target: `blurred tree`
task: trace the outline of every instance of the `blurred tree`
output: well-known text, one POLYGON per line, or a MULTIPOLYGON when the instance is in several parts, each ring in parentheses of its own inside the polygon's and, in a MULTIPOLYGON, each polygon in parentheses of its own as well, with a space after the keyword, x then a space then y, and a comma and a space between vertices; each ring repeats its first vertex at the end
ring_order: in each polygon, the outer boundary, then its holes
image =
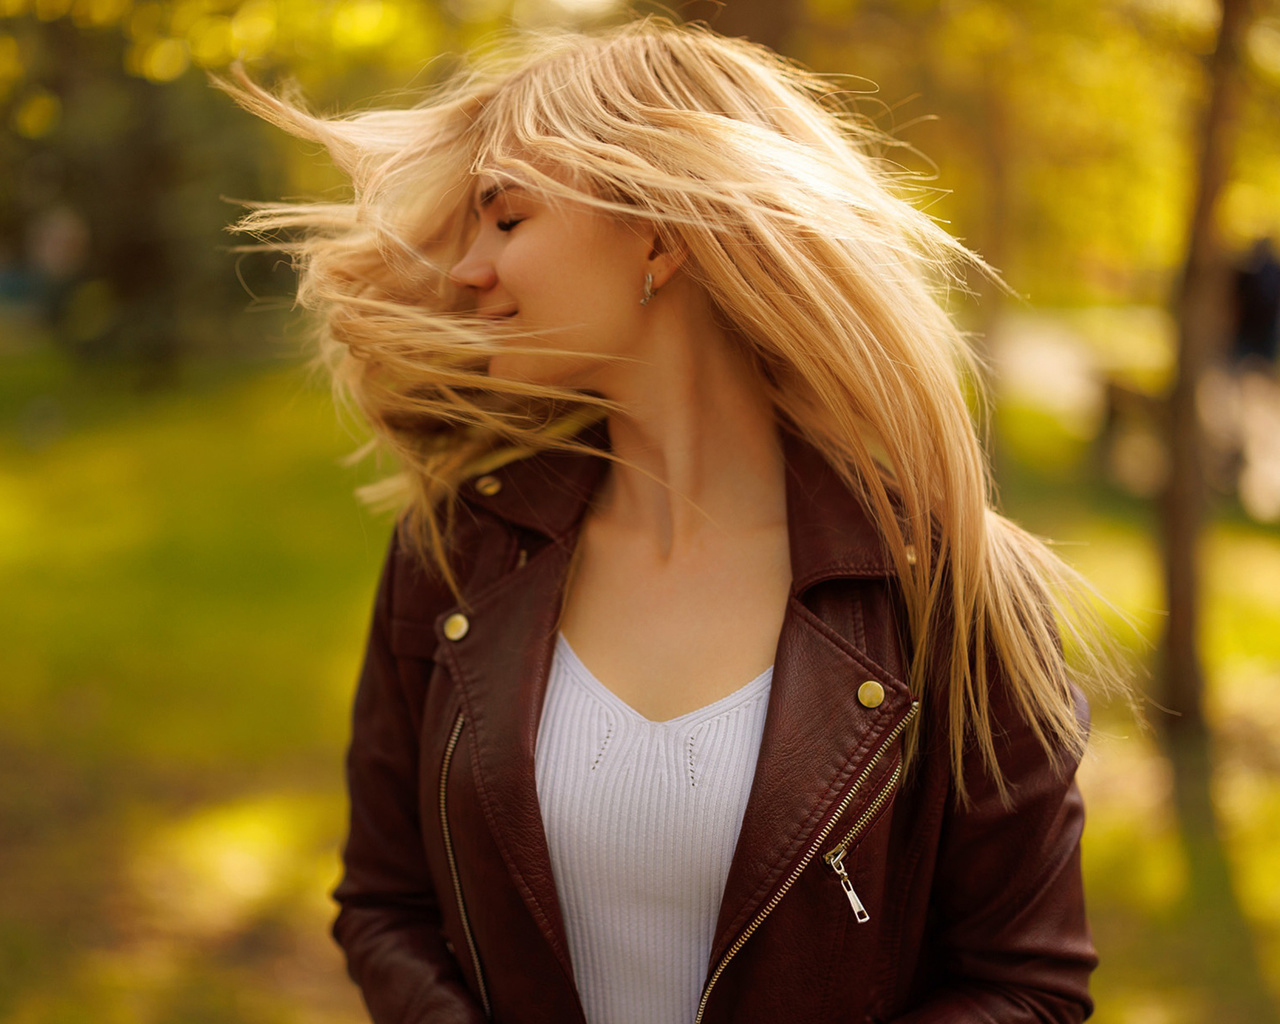
MULTIPOLYGON (((461 50, 511 21, 612 19, 625 13, 615 0, 0 0, 0 116, 11 129, 0 137, 0 162, 26 170, 0 181, 0 264, 51 210, 70 211, 88 226, 89 256, 77 279, 60 281, 47 295, 70 344, 83 351, 220 351, 253 343, 228 257, 207 244, 233 212, 215 198, 315 194, 340 184, 313 152, 269 135, 205 87, 201 73, 242 57, 260 79, 294 76, 318 107, 331 107, 431 79, 454 66, 437 56, 461 50), (109 233, 127 222, 151 239, 110 242, 109 233), (140 261, 120 250, 135 245, 153 254, 140 261)), ((751 35, 828 72, 866 75, 847 82, 866 110, 908 143, 885 156, 936 179, 915 184, 920 200, 1004 272, 1014 287, 1040 304, 1159 300, 1177 263, 1192 160, 1181 118, 1197 87, 1196 55, 1211 48, 1213 26, 1199 4, 1049 0, 1032 5, 1016 0, 732 0, 695 0, 672 6, 687 17, 704 17, 725 33, 751 35)), ((1280 181, 1277 111, 1260 103, 1246 112, 1241 141, 1243 173, 1226 199, 1231 224, 1253 226, 1266 216, 1280 229, 1273 196, 1280 181)), ((1250 59, 1280 79, 1280 27, 1272 19, 1249 38, 1250 59)), ((254 291, 288 292, 265 260, 244 265, 254 291)), ((998 293, 979 305, 984 325, 999 311, 998 293)))
POLYGON ((1199 129, 1199 158, 1184 267, 1172 302, 1178 319, 1177 372, 1168 403, 1168 441, 1172 470, 1162 501, 1165 582, 1168 617, 1162 641, 1159 702, 1171 713, 1158 718, 1173 769, 1175 803, 1189 870, 1188 910, 1216 941, 1202 949, 1203 966, 1220 994, 1219 1020, 1255 1023, 1279 1019, 1258 964, 1256 948, 1234 887, 1213 797, 1211 736, 1204 709, 1205 678, 1201 650, 1199 549, 1207 504, 1204 427, 1199 401, 1206 372, 1221 353, 1229 328, 1228 266, 1217 221, 1219 204, 1228 183, 1238 140, 1246 40, 1254 13, 1252 0, 1222 0, 1217 43, 1208 67, 1209 87, 1199 129))
MULTIPOLYGON (((0 136, 4 162, 15 170, 0 193, 0 228, 8 248, 29 253, 35 294, 59 343, 80 360, 119 359, 142 368, 145 383, 170 379, 180 354, 244 350, 255 340, 241 315, 246 299, 229 255, 216 244, 230 211, 219 195, 256 195, 285 186, 280 168, 266 157, 260 128, 239 118, 194 75, 177 82, 186 56, 173 48, 141 57, 121 25, 139 33, 152 30, 154 6, 115 4, 118 25, 86 21, 91 15, 102 17, 111 4, 44 5, 0 24, 0 48, 16 54, 19 71, 0 87, 0 114, 7 114, 12 131, 0 136), (69 220, 81 226, 83 251, 54 261, 32 257, 58 247, 49 227, 69 220)), ((246 263, 248 284, 257 290, 269 287, 270 264, 246 263)))
POLYGON ((856 73, 849 85, 886 126, 921 153, 903 147, 892 155, 908 168, 935 177, 937 188, 921 196, 954 231, 1004 271, 1013 286, 1039 304, 1079 304, 1095 301, 1157 301, 1178 255, 1179 221, 1190 163, 1180 121, 1195 80, 1195 52, 1211 45, 1210 26, 1184 5, 1043 0, 1035 5, 1013 0, 809 0, 803 34, 811 62, 822 69, 856 73))
POLYGON ((14 170, 0 177, 0 271, 18 259, 26 296, 43 310, 55 340, 80 360, 116 359, 141 368, 144 382, 169 380, 182 359, 195 355, 243 355, 261 348, 264 324, 243 315, 250 293, 286 308, 293 281, 270 256, 234 257, 217 241, 236 212, 224 199, 259 199, 343 188, 326 160, 250 118, 210 87, 204 74, 243 59, 259 80, 295 79, 319 108, 352 103, 412 82, 421 87, 452 67, 440 54, 463 49, 510 18, 518 6, 529 21, 554 15, 552 0, 449 0, 439 3, 371 0, 0 0, 0 123, 0 165, 14 170))

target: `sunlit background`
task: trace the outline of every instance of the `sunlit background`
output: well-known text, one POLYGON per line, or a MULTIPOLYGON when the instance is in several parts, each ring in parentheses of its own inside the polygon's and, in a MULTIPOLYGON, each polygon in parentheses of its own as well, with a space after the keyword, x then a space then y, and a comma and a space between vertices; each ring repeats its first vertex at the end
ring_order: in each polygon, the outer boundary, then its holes
MULTIPOLYGON (((343 185, 315 147, 289 141, 235 108, 206 78, 238 58, 269 85, 294 80, 318 109, 407 101, 455 66, 455 55, 510 24, 588 24, 628 16, 614 0, 0 0, 0 1020, 24 1024, 357 1023, 363 1014, 326 933, 344 816, 340 761, 373 586, 391 524, 362 510, 351 492, 379 471, 340 463, 361 438, 332 412, 322 383, 306 372, 307 332, 288 312, 291 271, 274 258, 231 253, 232 201, 341 194, 343 185)), ((889 156, 929 178, 917 198, 1004 272, 1016 295, 986 289, 956 307, 991 362, 993 450, 1005 509, 1060 548, 1135 624, 1114 620, 1148 704, 1145 728, 1122 707, 1096 706, 1093 751, 1082 772, 1091 815, 1085 850, 1090 912, 1103 961, 1095 987, 1102 1024, 1205 1024, 1276 1021, 1280 971, 1280 394, 1274 361, 1241 353, 1231 295, 1258 239, 1280 237, 1280 0, 1244 4, 1234 47, 1218 48, 1220 7, 1212 0, 731 0, 719 7, 703 0, 675 11, 766 42, 822 71, 843 75, 866 113, 905 144, 889 156), (1189 410, 1204 447, 1196 627, 1204 690, 1175 691, 1163 656, 1169 516, 1183 515, 1164 498, 1186 461, 1170 430, 1189 410), (1182 281, 1209 282, 1192 334, 1182 281), (1193 232, 1193 210, 1207 194, 1213 216, 1193 232), (1208 254, 1184 277, 1189 250, 1208 254)))

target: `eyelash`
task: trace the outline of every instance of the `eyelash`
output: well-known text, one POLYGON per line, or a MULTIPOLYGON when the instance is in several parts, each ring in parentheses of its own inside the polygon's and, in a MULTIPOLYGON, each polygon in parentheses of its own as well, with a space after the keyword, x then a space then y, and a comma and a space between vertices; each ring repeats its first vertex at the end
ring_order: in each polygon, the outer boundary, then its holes
POLYGON ((521 222, 522 218, 510 218, 512 219, 501 220, 497 221, 496 226, 499 231, 506 232, 510 232, 515 226, 521 222))

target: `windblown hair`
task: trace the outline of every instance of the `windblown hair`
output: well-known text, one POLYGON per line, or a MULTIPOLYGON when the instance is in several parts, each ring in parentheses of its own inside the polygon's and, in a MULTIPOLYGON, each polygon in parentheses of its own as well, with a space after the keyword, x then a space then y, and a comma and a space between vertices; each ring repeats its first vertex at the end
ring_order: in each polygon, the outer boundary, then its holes
POLYGON ((257 205, 238 227, 292 253, 300 270, 299 302, 320 314, 323 354, 342 393, 351 398, 404 470, 381 495, 399 495, 406 510, 402 527, 421 555, 449 578, 448 539, 459 487, 470 476, 539 450, 576 447, 580 428, 610 411, 599 396, 486 376, 488 356, 533 340, 515 321, 480 322, 467 291, 450 281, 449 270, 468 247, 478 177, 524 185, 549 202, 572 201, 652 224, 660 238, 688 253, 681 270, 695 277, 765 384, 781 423, 815 445, 870 508, 897 568, 911 638, 911 683, 922 699, 945 704, 953 775, 963 797, 963 751, 974 744, 1002 791, 990 690, 997 674, 1046 749, 1056 756, 1079 754, 1086 740, 1070 681, 1107 685, 1106 648, 1087 586, 1046 547, 994 511, 989 472, 964 395, 978 379, 966 339, 941 304, 947 289, 983 263, 907 200, 904 179, 880 156, 886 140, 848 106, 837 87, 761 46, 652 16, 595 34, 529 35, 488 54, 413 107, 322 118, 251 83, 223 84, 245 107, 297 135, 324 144, 355 187, 350 203, 257 205))

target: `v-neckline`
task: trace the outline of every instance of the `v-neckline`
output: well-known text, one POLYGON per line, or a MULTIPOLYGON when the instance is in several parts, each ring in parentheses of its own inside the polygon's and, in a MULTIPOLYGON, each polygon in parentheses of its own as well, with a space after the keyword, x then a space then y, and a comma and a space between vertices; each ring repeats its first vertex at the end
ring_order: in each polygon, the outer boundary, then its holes
POLYGON ((772 665, 743 685, 726 695, 702 707, 665 720, 656 720, 648 718, 619 696, 595 675, 583 662, 562 632, 557 632, 557 652, 565 659, 572 673, 602 700, 638 722, 649 726, 675 730, 698 724, 707 719, 718 716, 768 691, 774 669, 772 665))

